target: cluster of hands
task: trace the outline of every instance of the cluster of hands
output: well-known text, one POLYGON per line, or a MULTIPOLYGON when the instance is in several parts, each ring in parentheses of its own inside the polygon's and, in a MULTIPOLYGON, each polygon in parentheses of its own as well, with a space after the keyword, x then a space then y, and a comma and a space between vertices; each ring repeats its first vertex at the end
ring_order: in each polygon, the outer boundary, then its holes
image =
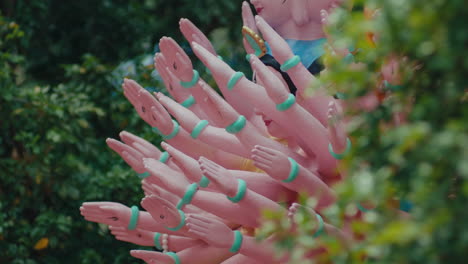
MULTIPOLYGON (((140 204, 146 211, 113 202, 85 202, 79 210, 86 220, 108 225, 111 232, 117 239, 143 246, 156 246, 160 251, 133 250, 130 255, 151 263, 285 263, 289 256, 275 257, 273 246, 275 234, 263 241, 257 241, 251 231, 261 226, 262 210, 270 210, 282 213, 291 220, 291 232, 295 231, 294 216, 299 209, 313 215, 314 237, 322 233, 336 237, 345 247, 351 240, 346 228, 340 229, 328 224, 320 215, 320 211, 335 203, 336 197, 331 186, 345 175, 338 170, 336 153, 346 152, 349 144, 340 112, 344 105, 325 90, 318 90, 307 96, 305 91, 314 78, 300 62, 287 72, 298 89, 293 101, 286 110, 277 108, 292 96, 281 76, 261 62, 255 55, 248 42, 244 42, 247 53, 251 54, 249 61, 257 79, 255 83, 234 70, 219 57, 209 39, 188 19, 180 19, 180 29, 197 57, 210 71, 222 96, 203 80, 193 66, 187 54, 172 38, 163 37, 159 44, 161 52, 154 55, 154 65, 171 97, 158 93, 151 94, 133 80, 125 79, 122 86, 125 96, 143 120, 162 136, 161 150, 144 139, 125 131, 120 133, 120 140, 107 139, 107 143, 142 179, 142 188, 145 194, 140 204), (316 198, 315 208, 306 207, 294 202, 300 192, 316 198), (280 203, 288 204, 288 208, 281 207, 280 203)), ((262 36, 268 43, 275 58, 282 64, 295 55, 285 41, 259 16, 253 16, 248 4, 244 2, 242 11, 244 24, 262 36)))

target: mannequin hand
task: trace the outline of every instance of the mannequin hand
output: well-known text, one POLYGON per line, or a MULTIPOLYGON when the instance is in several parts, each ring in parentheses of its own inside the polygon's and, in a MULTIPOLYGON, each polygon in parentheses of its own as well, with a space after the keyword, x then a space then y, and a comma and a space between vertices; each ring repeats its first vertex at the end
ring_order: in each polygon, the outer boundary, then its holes
POLYGON ((143 161, 144 156, 138 151, 135 149, 114 139, 111 139, 109 137, 106 141, 107 145, 113 150, 119 154, 132 169, 138 173, 142 173, 146 172, 146 169, 144 168, 143 161))
POLYGON ((151 195, 146 197, 142 199, 141 204, 151 215, 155 221, 160 223, 168 227, 173 227, 178 226, 181 220, 180 214, 174 205, 166 200, 155 195, 151 195))
POLYGON ((163 253, 151 251, 141 250, 131 250, 130 253, 133 257, 141 259, 147 263, 154 264, 158 263, 158 264, 162 263, 163 264, 173 264, 174 260, 168 255, 163 253))
POLYGON ((179 23, 180 29, 182 33, 186 39, 189 43, 195 42, 200 45, 202 46, 208 51, 214 55, 217 56, 217 54, 213 46, 209 40, 200 29, 197 28, 190 20, 183 18, 182 18, 179 23))
POLYGON ((141 229, 129 230, 125 227, 119 226, 110 226, 109 228, 111 232, 112 236, 113 234, 117 240, 128 242, 143 246, 151 246, 155 245, 153 243, 154 233, 149 231, 143 230, 141 229))
POLYGON ((169 94, 178 102, 182 102, 186 99, 191 96, 191 92, 187 89, 183 88, 180 83, 180 79, 178 79, 170 69, 164 56, 162 53, 156 53, 154 59, 154 65, 161 77, 169 94))
POLYGON ((211 182, 215 185, 216 189, 225 194, 231 197, 235 196, 237 192, 237 187, 238 183, 236 179, 232 177, 230 172, 228 170, 212 161, 203 157, 199 157, 199 165, 201 170, 205 176, 209 178, 211 182))
POLYGON ((278 104, 283 102, 288 98, 289 94, 289 90, 279 78, 273 73, 269 70, 267 66, 262 63, 255 55, 251 55, 250 61, 252 68, 257 74, 257 79, 263 84, 268 96, 272 99, 275 104, 278 104))
POLYGON ((194 214, 189 214, 186 219, 187 225, 189 229, 189 233, 195 237, 200 239, 213 246, 223 248, 229 248, 232 246, 234 239, 234 234, 232 230, 227 226, 223 223, 217 220, 194 214))
POLYGON ((161 155, 161 151, 156 147, 149 142, 144 139, 130 133, 126 131, 122 131, 119 135, 121 139, 126 145, 130 146, 139 152, 145 157, 150 158, 159 159, 161 155))
POLYGON ((131 212, 130 208, 122 204, 113 202, 84 202, 80 208, 81 215, 83 215, 86 220, 94 222, 108 225, 119 226, 127 227, 129 223, 131 215, 131 212))
POLYGON ((174 116, 181 126, 187 131, 192 131, 193 129, 200 120, 192 111, 182 106, 170 98, 166 96, 159 92, 156 96, 161 104, 170 112, 172 116, 174 116))
POLYGON ((178 78, 182 81, 187 82, 191 81, 193 76, 193 67, 190 59, 182 48, 171 38, 167 37, 163 37, 160 41, 160 47, 163 54, 166 59, 166 61, 169 66, 170 71, 172 71, 175 75, 178 78))
MULTIPOLYGON (((253 31, 258 34, 258 32, 254 17, 249 4, 245 1, 242 4, 242 14, 243 26, 245 26, 249 28, 253 31)), ((254 54, 254 49, 253 49, 245 38, 243 38, 243 42, 245 50, 246 50, 247 54, 254 54)))
POLYGON ((252 158, 254 161, 254 165, 260 169, 264 170, 269 175, 274 178, 278 180, 283 180, 287 179, 290 171, 291 167, 288 157, 281 152, 273 149, 257 145, 252 151, 252 158))

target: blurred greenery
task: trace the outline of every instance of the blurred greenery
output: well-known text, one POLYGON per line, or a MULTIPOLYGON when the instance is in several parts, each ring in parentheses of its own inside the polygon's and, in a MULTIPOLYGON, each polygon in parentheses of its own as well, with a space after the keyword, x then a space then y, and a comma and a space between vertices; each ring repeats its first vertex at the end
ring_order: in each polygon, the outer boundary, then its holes
POLYGON ((240 32, 240 1, 182 0, 165 1, 149 0, 115 0, 93 1, 89 0, 66 2, 55 0, 32 1, 20 0, 8 0, 0 2, 0 116, 0 195, 0 263, 131 263, 141 263, 129 255, 128 251, 136 246, 115 240, 104 227, 84 220, 79 213, 79 207, 84 201, 109 200, 137 206, 143 195, 134 172, 104 144, 107 137, 118 138, 118 133, 125 129, 156 143, 160 140, 136 114, 121 92, 122 77, 130 77, 137 80, 149 90, 158 90, 162 85, 152 65, 152 55, 158 50, 157 41, 164 35, 173 37, 189 51, 178 29, 178 20, 183 17, 189 18, 210 36, 217 36, 214 43, 224 57, 233 62, 243 60, 240 32))
MULTIPOLYGON (((316 259, 315 263, 465 263, 468 256, 468 123, 467 88, 468 57, 463 56, 468 46, 468 30, 465 23, 468 13, 466 1, 450 0, 427 1, 419 0, 355 0, 352 11, 341 7, 331 15, 328 30, 331 46, 338 48, 356 47, 359 51, 354 57, 359 65, 343 63, 343 59, 329 50, 325 56, 328 71, 320 75, 320 84, 346 94, 350 105, 356 105, 355 97, 377 92, 381 98, 385 97, 377 108, 371 111, 364 111, 356 107, 347 113, 351 119, 349 131, 353 144, 352 154, 341 162, 342 169, 347 172, 346 180, 335 187, 339 200, 337 204, 323 213, 324 219, 341 228, 347 222, 354 235, 354 242, 347 251, 331 236, 323 236, 317 240, 310 240, 310 221, 300 221, 296 235, 291 233, 287 221, 275 215, 269 215, 263 230, 263 236, 274 230, 279 238, 278 251, 291 253, 294 263, 304 263, 303 255, 318 247, 327 252, 316 259), (403 87, 394 90, 382 89, 380 69, 391 58, 398 58, 403 87), (377 207, 361 217, 351 218, 358 212, 357 203, 372 201, 377 207), (394 118, 400 112, 408 112, 407 121, 397 125, 394 118), (377 36, 376 46, 368 39, 372 32, 377 36), (410 202, 412 206, 409 216, 397 209, 409 209, 410 202), (369 11, 377 11, 372 19, 369 11)), ((309 211, 299 211, 297 219, 309 217, 309 211)))

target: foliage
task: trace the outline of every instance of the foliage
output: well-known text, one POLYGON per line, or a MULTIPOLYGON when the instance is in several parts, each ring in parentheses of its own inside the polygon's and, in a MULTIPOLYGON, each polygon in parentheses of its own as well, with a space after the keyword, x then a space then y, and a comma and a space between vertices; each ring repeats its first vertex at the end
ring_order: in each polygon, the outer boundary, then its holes
POLYGON ((328 29, 334 48, 356 47, 359 51, 355 56, 355 60, 359 65, 349 65, 330 50, 326 56, 327 72, 321 75, 319 84, 328 86, 335 90, 346 94, 351 105, 356 105, 355 97, 376 92, 387 98, 371 112, 356 108, 348 113, 352 120, 349 133, 353 143, 352 155, 342 162, 342 169, 347 172, 347 179, 336 187, 339 203, 324 213, 325 219, 340 228, 356 213, 358 202, 372 202, 376 208, 351 222, 355 241, 348 251, 329 235, 317 240, 311 239, 311 220, 308 212, 299 212, 297 218, 300 224, 296 236, 291 236, 288 224, 273 215, 264 227, 264 233, 275 229, 281 239, 278 244, 279 248, 289 251, 297 263, 303 263, 303 254, 322 246, 327 252, 315 262, 324 263, 417 263, 464 263, 468 254, 466 247, 468 243, 468 212, 466 208, 468 193, 468 164, 466 160, 468 152, 468 117, 466 77, 468 70, 468 59, 461 55, 468 45, 468 32, 462 21, 468 16, 465 2, 449 0, 431 1, 412 0, 408 1, 362 0, 354 2, 353 12, 340 8, 330 16, 331 24, 328 29), (403 86, 397 90, 380 90, 381 78, 379 70, 391 58, 398 58, 403 86), (413 207, 408 215, 398 210, 400 201, 410 201, 413 207), (408 121, 397 126, 394 118, 401 111, 408 112, 408 121), (367 38, 370 32, 376 33, 378 39, 375 48, 367 38), (370 10, 378 10, 376 17, 369 19, 366 13, 370 10))
MULTIPOLYGON (((175 37, 179 42, 182 38, 178 28, 178 18, 189 17, 206 32, 220 32, 228 40, 215 43, 218 47, 232 46, 230 38, 240 27, 240 1, 125 1, 77 1, 64 4, 60 1, 21 1, 9 1, 8 17, 0 15, 0 114, 3 118, 0 122, 0 246, 0 263, 63 263, 64 259, 71 263, 138 263, 128 252, 136 246, 115 240, 104 226, 86 222, 79 213, 79 206, 86 201, 114 201, 129 205, 138 204, 143 194, 136 174, 104 144, 107 137, 117 138, 120 131, 127 130, 155 143, 161 141, 137 115, 121 93, 120 85, 123 77, 132 77, 149 90, 158 90, 162 85, 152 66, 152 56, 158 39, 165 34, 175 37)), ((226 54, 226 58, 239 58, 240 54, 226 54)))

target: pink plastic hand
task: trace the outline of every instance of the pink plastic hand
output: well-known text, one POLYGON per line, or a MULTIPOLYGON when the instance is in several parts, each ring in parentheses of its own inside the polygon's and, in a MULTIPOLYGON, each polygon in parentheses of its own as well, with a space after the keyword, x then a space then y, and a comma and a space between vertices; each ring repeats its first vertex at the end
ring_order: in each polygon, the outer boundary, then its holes
POLYGON ((181 217, 177 209, 173 204, 162 198, 154 195, 146 197, 142 199, 141 204, 151 215, 155 221, 160 223, 167 227, 171 227, 172 228, 178 226, 181 221, 181 217))
POLYGON ((158 160, 153 159, 149 158, 144 158, 143 161, 144 168, 153 175, 157 177, 163 184, 161 187, 166 187, 174 193, 178 195, 182 195, 184 191, 184 187, 188 185, 189 183, 185 176, 179 172, 172 169, 163 163, 158 160))
POLYGON ((149 181, 148 182, 146 179, 142 181, 142 188, 144 191, 145 196, 149 196, 154 195, 162 198, 168 201, 173 204, 177 204, 180 199, 179 197, 160 187, 156 184, 154 184, 149 181))
POLYGON ((256 72, 257 76, 256 78, 262 83, 268 95, 273 101, 275 104, 279 104, 285 101, 288 97, 290 93, 288 88, 284 84, 273 72, 269 70, 267 66, 262 63, 255 55, 251 55, 250 64, 251 62, 252 69, 256 72))
POLYGON ((163 37, 160 41, 160 47, 163 54, 165 58, 170 70, 182 81, 187 82, 191 81, 193 77, 193 67, 190 59, 181 47, 171 38, 167 37, 163 37))
POLYGON ((130 208, 122 204, 113 202, 84 202, 80 208, 81 215, 88 221, 109 225, 118 226, 122 226, 127 227, 129 223, 131 214, 130 208))
POLYGON ((182 106, 170 98, 166 96, 161 93, 159 93, 156 95, 159 101, 179 123, 187 131, 192 131, 193 129, 200 120, 201 119, 190 110, 182 106))
POLYGON ((107 145, 121 156, 132 169, 138 173, 142 173, 146 172, 146 169, 144 168, 143 161, 144 156, 140 152, 133 148, 114 139, 112 139, 108 138, 106 141, 107 145))
POLYGON ((217 220, 194 214, 189 214, 186 219, 187 225, 189 231, 188 232, 196 238, 198 238, 213 246, 223 248, 228 248, 232 246, 234 239, 234 234, 232 230, 227 226, 223 223, 217 220))
POLYGON ((207 159, 203 157, 200 157, 199 162, 201 170, 206 177, 210 180, 217 190, 231 197, 236 196, 238 183, 235 178, 233 178, 230 172, 226 169, 212 161, 207 159))
POLYGON ((200 181, 201 177, 203 176, 199 166, 198 162, 194 159, 185 154, 181 151, 162 141, 161 146, 172 156, 173 160, 179 167, 182 171, 191 181, 196 182, 200 181))
POLYGON ((180 29, 182 33, 186 39, 189 43, 195 42, 202 46, 211 53, 216 56, 217 56, 217 54, 213 46, 209 40, 200 29, 193 24, 190 20, 183 18, 182 18, 179 23, 180 29))
MULTIPOLYGON (((249 4, 245 1, 242 4, 242 14, 243 26, 245 26, 249 28, 253 31, 258 34, 258 32, 254 17, 251 9, 249 4)), ((245 50, 246 50, 247 54, 252 54, 254 53, 254 49, 253 49, 245 38, 243 38, 243 42, 245 50)))
POLYGON ((283 180, 287 179, 291 168, 291 165, 289 161, 287 156, 280 152, 272 149, 257 145, 252 151, 252 158, 254 161, 254 165, 267 173, 272 177, 278 180, 283 180))
POLYGON ((170 69, 164 56, 162 53, 156 53, 154 59, 154 63, 155 67, 159 73, 164 83, 166 88, 170 94, 176 101, 181 102, 187 99, 191 94, 189 90, 182 87, 179 80, 170 69))
POLYGON ((153 251, 139 250, 131 250, 130 253, 133 257, 141 259, 147 263, 154 264, 172 264, 175 262, 174 261, 171 256, 168 255, 163 253, 153 251))
POLYGON ((153 145, 149 142, 144 139, 126 131, 122 131, 119 135, 121 139, 126 145, 130 146, 142 154, 144 157, 158 159, 160 158, 161 152, 157 147, 153 145))
POLYGON ((328 129, 330 137, 330 141, 333 147, 334 153, 341 153, 345 151, 346 145, 346 140, 347 138, 341 115, 338 110, 336 105, 334 101, 330 101, 327 113, 328 121, 328 129))
POLYGON ((154 232, 143 230, 141 229, 129 230, 125 227, 119 226, 110 226, 109 228, 111 232, 112 236, 113 234, 117 240, 128 242, 143 246, 154 246, 153 237, 154 239, 154 232))

